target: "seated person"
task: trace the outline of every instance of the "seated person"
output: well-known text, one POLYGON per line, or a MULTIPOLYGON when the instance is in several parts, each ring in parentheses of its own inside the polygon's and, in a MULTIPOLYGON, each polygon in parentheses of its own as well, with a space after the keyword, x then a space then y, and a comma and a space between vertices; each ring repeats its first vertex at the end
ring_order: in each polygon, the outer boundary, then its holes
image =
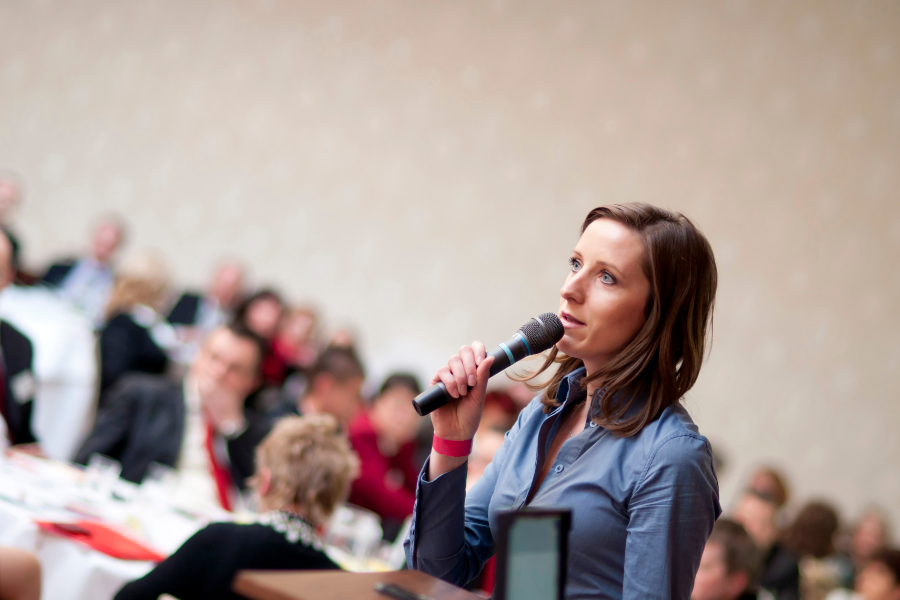
POLYGON ((690 600, 749 600, 757 597, 753 590, 759 565, 757 549, 752 539, 740 524, 727 518, 720 518, 715 524, 703 552, 690 600))
POLYGON ((144 577, 123 587, 116 596, 116 600, 155 600, 161 594, 170 594, 182 600, 244 598, 232 591, 232 582, 238 571, 246 569, 282 570, 339 568, 322 552, 323 545, 316 532, 346 497, 351 479, 357 473, 358 463, 346 440, 340 433, 337 421, 328 415, 306 417, 288 417, 279 422, 256 450, 257 473, 251 483, 259 496, 259 507, 262 513, 253 524, 217 523, 209 525, 187 540, 181 548, 144 577))
POLYGON ((316 358, 317 350, 315 339, 317 320, 316 312, 309 308, 300 307, 289 310, 283 319, 273 343, 273 349, 290 371, 302 370, 310 367, 316 358))
POLYGON ((195 328, 203 334, 207 334, 214 329, 231 321, 237 303, 240 299, 244 276, 243 268, 235 262, 224 262, 218 266, 208 289, 204 294, 185 292, 180 296, 168 314, 168 321, 173 325, 195 328))
POLYGON ((882 511, 874 507, 869 507, 858 519, 852 531, 849 552, 855 573, 861 572, 871 559, 874 554, 885 547, 887 542, 888 523, 882 511))
POLYGON ((287 375, 286 365, 274 351, 273 345, 284 311, 284 305, 282 299, 274 290, 264 289, 257 292, 245 300, 236 310, 234 320, 266 341, 267 345, 267 350, 262 367, 263 384, 267 386, 280 387, 283 383, 287 375))
POLYGON ((249 331, 232 326, 218 328, 210 335, 183 381, 174 382, 160 376, 132 375, 124 378, 110 392, 109 402, 98 413, 94 429, 76 456, 76 462, 86 464, 92 454, 101 453, 122 462, 121 477, 139 484, 153 461, 179 470, 177 498, 189 503, 220 506, 230 511, 238 489, 244 489, 245 479, 253 473, 253 451, 268 429, 265 420, 244 405, 246 398, 258 385, 263 343, 249 331))
POLYGON ((368 411, 360 411, 349 426, 349 439, 361 462, 361 475, 353 483, 350 502, 374 512, 381 516, 386 526, 390 523, 399 526, 408 515, 412 514, 420 465, 414 463, 415 448, 413 443, 421 421, 411 402, 421 391, 419 384, 414 376, 406 374, 393 374, 386 379, 368 411))
MULTIPOLYGON (((33 349, 31 341, 14 327, 5 321, 0 321, 0 447, 17 444, 33 444, 36 439, 31 427, 35 388, 35 380, 33 372, 33 349)), ((0 229, 0 291, 12 283, 15 273, 13 266, 13 248, 5 232, 0 229)))
POLYGON ((36 556, 29 552, 18 548, 0 546, 0 600, 40 600, 41 590, 41 566, 36 556))
POLYGON ((843 589, 834 590, 827 596, 826 600, 900 600, 900 549, 894 549, 882 548, 872 554, 869 560, 856 577, 855 592, 843 589))
POLYGON ((85 315, 93 324, 100 325, 103 321, 104 310, 113 285, 114 276, 112 265, 116 253, 120 246, 124 236, 122 223, 114 217, 107 217, 100 221, 94 232, 90 252, 85 257, 68 259, 51 265, 41 279, 44 284, 57 289, 60 297, 85 315))
POLYGON ((754 541, 761 556, 760 586, 772 594, 776 600, 797 600, 800 596, 800 575, 798 558, 780 542, 780 531, 777 526, 778 506, 776 500, 750 489, 741 496, 732 518, 743 526, 754 541))
MULTIPOLYGON (((160 374, 165 372, 169 362, 167 352, 177 341, 174 331, 156 311, 165 291, 168 279, 163 264, 151 254, 141 254, 133 257, 124 264, 117 275, 106 311, 107 321, 100 333, 99 340, 100 366, 100 393, 104 393, 125 374, 134 372, 160 374)), ((101 397, 101 407, 105 402, 105 398, 101 397)))
POLYGON ((330 414, 339 420, 343 427, 347 427, 352 421, 361 407, 361 391, 365 376, 363 368, 356 354, 352 349, 329 347, 322 351, 310 370, 307 385, 303 394, 295 404, 274 412, 273 417, 277 418, 285 414, 311 415, 316 414, 330 414))

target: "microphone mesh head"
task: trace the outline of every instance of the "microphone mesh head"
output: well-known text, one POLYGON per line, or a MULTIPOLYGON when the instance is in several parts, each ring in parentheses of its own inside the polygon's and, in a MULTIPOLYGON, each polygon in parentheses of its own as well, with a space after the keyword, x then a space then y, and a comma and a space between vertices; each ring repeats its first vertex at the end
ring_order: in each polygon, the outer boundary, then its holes
POLYGON ((534 317, 524 324, 519 330, 528 342, 533 354, 538 354, 550 348, 562 338, 564 334, 564 328, 560 320, 556 314, 548 312, 534 317))

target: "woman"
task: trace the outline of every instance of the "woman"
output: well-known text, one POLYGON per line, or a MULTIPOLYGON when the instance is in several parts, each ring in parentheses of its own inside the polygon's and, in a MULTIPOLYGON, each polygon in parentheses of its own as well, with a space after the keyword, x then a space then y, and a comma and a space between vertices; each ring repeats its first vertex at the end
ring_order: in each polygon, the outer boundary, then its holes
POLYGON ((679 401, 697 380, 711 323, 717 277, 713 253, 706 239, 686 217, 642 203, 594 208, 583 223, 582 235, 570 258, 571 270, 562 288, 559 315, 566 332, 540 370, 559 364, 543 391, 521 414, 479 482, 465 494, 465 451, 479 424, 491 362, 480 342, 462 348, 435 376, 457 400, 432 413, 435 435, 432 452, 418 482, 414 521, 406 545, 409 565, 460 585, 473 579, 493 553, 498 511, 528 507, 571 507, 573 518, 569 547, 566 598, 688 598, 703 549, 720 509, 710 447, 679 401))
POLYGON ((287 375, 287 366, 283 359, 274 351, 273 345, 284 311, 284 304, 281 298, 273 289, 262 289, 245 300, 236 310, 234 321, 243 325, 266 341, 268 350, 262 361, 262 372, 265 386, 281 387, 287 375))
POLYGON ((352 446, 361 459, 361 475, 353 483, 350 502, 373 511, 382 517, 387 538, 391 537, 389 530, 393 530, 394 536, 403 520, 412 513, 415 497, 415 488, 418 472, 414 461, 415 450, 414 441, 421 422, 412 405, 412 401, 421 391, 417 379, 410 374, 394 373, 385 380, 378 394, 367 411, 360 411, 349 427, 349 438, 352 446))
POLYGON ((221 523, 211 524, 187 540, 182 547, 143 578, 128 584, 116 594, 116 600, 154 600, 164 592, 183 600, 212 598, 229 599, 244 598, 231 591, 232 581, 239 570, 250 569, 284 570, 291 569, 334 569, 338 568, 324 553, 317 529, 325 524, 337 505, 345 500, 352 478, 356 475, 358 463, 336 420, 326 415, 304 417, 284 417, 256 450, 257 475, 250 482, 259 495, 260 518, 253 524, 221 523))
POLYGON ((130 372, 157 374, 164 373, 168 365, 167 350, 172 348, 178 343, 174 330, 157 311, 167 287, 168 279, 165 267, 154 254, 145 253, 134 256, 124 263, 117 274, 106 310, 107 321, 100 334, 99 341, 101 369, 101 393, 106 391, 124 375, 130 372))

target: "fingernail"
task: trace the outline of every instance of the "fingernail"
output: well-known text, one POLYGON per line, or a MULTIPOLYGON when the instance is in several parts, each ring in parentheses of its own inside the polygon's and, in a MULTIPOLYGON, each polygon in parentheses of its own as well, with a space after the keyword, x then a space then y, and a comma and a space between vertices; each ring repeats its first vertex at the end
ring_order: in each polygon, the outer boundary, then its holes
POLYGON ((476 383, 476 377, 474 376, 469 376, 468 381, 468 385, 471 387, 475 385, 476 383))

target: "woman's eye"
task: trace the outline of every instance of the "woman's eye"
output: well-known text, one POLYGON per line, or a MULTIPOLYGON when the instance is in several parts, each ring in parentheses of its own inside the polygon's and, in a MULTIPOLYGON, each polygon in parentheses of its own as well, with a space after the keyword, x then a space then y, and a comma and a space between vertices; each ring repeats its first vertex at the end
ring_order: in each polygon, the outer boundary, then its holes
POLYGON ((601 281, 605 284, 612 284, 617 283, 615 279, 611 274, 607 272, 603 272, 601 276, 601 281))
POLYGON ((575 272, 579 271, 581 267, 581 263, 576 258, 572 257, 568 261, 570 265, 573 272, 575 272))

